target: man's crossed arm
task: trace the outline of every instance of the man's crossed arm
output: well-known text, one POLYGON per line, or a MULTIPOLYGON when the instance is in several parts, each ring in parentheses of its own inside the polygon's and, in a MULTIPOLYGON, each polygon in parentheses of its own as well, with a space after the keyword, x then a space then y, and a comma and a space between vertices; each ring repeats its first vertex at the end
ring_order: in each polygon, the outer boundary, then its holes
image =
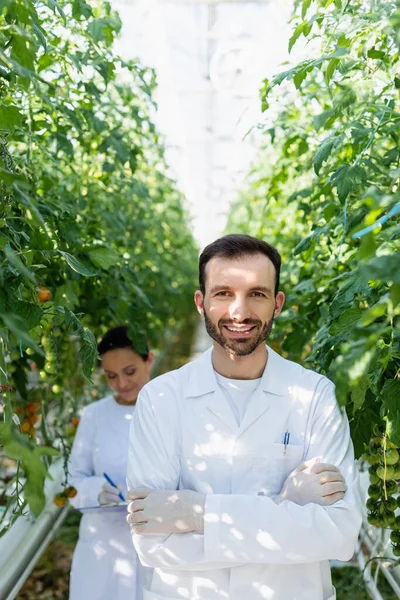
MULTIPOLYGON (((134 526, 134 532, 142 535, 151 534, 171 534, 195 532, 202 532, 204 528, 204 519, 206 496, 201 493, 190 490, 163 490, 140 489, 127 492, 129 500, 127 522, 134 526)), ((320 462, 314 458, 300 464, 287 478, 279 495, 274 500, 278 504, 284 501, 290 501, 302 506, 311 503, 327 506, 331 505, 343 498, 346 491, 346 483, 338 468, 334 465, 320 462)))

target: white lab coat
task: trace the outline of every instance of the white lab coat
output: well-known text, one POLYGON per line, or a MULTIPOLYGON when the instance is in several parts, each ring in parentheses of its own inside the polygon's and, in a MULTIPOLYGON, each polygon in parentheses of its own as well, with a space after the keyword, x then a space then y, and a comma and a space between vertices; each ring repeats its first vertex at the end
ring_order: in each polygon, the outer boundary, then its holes
MULTIPOLYGON (((80 526, 79 537, 73 558, 70 581, 70 600, 141 600, 141 576, 143 571, 134 549, 126 519, 126 505, 118 508, 107 508, 84 511, 80 526)), ((133 413, 132 406, 119 405, 111 395, 85 407, 74 441, 69 463, 69 481, 78 491, 78 495, 70 501, 76 509, 98 505, 98 495, 104 482, 103 472, 107 473, 115 483, 125 483, 128 448, 129 429, 133 413)))
POLYGON ((132 535, 142 563, 155 568, 152 579, 144 592, 144 600, 334 600, 335 594, 330 575, 329 559, 350 560, 354 550, 362 519, 354 497, 355 473, 353 451, 347 419, 336 404, 333 385, 327 378, 284 359, 268 347, 269 359, 259 387, 252 398, 242 423, 238 426, 228 402, 217 383, 211 360, 211 350, 179 370, 158 377, 144 387, 140 394, 130 433, 128 468, 128 488, 147 486, 160 489, 192 489, 206 494, 204 534, 132 535), (337 465, 347 480, 348 490, 344 499, 329 508, 311 503, 302 507, 289 501, 278 504, 272 499, 279 493, 286 478, 302 461, 313 457, 337 465), (289 429, 290 443, 284 455, 283 436, 289 429))

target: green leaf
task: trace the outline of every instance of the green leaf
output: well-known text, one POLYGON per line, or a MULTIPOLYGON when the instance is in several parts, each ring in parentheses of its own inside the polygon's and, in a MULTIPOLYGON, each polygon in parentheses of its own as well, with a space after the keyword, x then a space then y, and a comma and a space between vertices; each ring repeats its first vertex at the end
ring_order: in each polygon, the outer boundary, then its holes
POLYGON ((305 21, 304 21, 298 25, 294 31, 294 32, 292 36, 289 41, 288 48, 288 49, 289 54, 294 45, 302 33, 307 22, 305 21))
POLYGON ((396 308, 400 303, 400 284, 395 284, 391 286, 390 293, 390 298, 392 302, 394 308, 396 308))
POLYGON ((97 348, 97 343, 95 338, 93 334, 90 330, 86 328, 82 329, 80 335, 81 342, 81 346, 79 352, 79 358, 82 365, 82 370, 83 374, 88 381, 91 382, 91 375, 96 365, 98 355, 97 348))
POLYGON ((17 107, 14 105, 8 105, 0 104, 0 121, 1 127, 13 132, 15 128, 21 124, 24 118, 17 107))
POLYGON ((338 196, 341 201, 344 201, 348 195, 352 192, 361 184, 365 183, 367 179, 366 171, 361 167, 357 165, 355 166, 351 166, 347 164, 343 164, 333 173, 330 179, 333 186, 337 188, 338 196))
POLYGON ((120 22, 115 19, 107 18, 93 18, 89 23, 87 28, 89 33, 93 39, 97 43, 103 41, 110 43, 112 43, 115 34, 119 32, 121 27, 120 22))
POLYGON ((399 446, 400 444, 400 379, 393 379, 391 380, 386 380, 380 394, 382 401, 382 406, 387 420, 389 437, 393 443, 399 446))
POLYGON ((366 311, 364 313, 362 317, 361 322, 364 326, 368 326, 376 320, 379 319, 387 314, 387 303, 382 299, 377 303, 366 311))
POLYGON ((65 259, 68 265, 76 272, 80 274, 89 277, 94 276, 97 274, 90 271, 85 267, 73 256, 67 252, 59 250, 58 251, 65 259))
POLYGON ((369 379, 367 375, 363 375, 358 381, 356 387, 351 387, 351 396, 353 404, 353 410, 354 412, 360 409, 363 405, 366 397, 366 393, 369 388, 369 379))
POLYGON ((334 144, 334 139, 330 136, 323 141, 319 147, 314 157, 314 172, 318 175, 323 163, 328 159, 332 151, 334 144))
POLYGON ((355 104, 357 100, 357 95, 355 91, 352 87, 348 86, 343 86, 337 93, 333 101, 333 106, 337 114, 339 114, 345 109, 355 104))
POLYGON ((335 118, 335 111, 331 109, 328 109, 319 114, 314 117, 314 126, 317 132, 318 130, 328 125, 330 126, 335 118))
POLYGON ((343 336, 348 334, 359 322, 363 313, 362 309, 356 308, 349 308, 342 313, 337 321, 333 323, 329 329, 329 333, 332 335, 338 335, 343 336))
POLYGON ((47 43, 46 38, 42 29, 36 22, 33 26, 33 30, 40 44, 43 48, 46 53, 47 51, 47 43))
POLYGON ((400 283, 400 276, 399 259, 398 254, 390 254, 372 258, 366 264, 361 267, 361 273, 370 280, 378 280, 386 283, 391 282, 398 284, 400 283))
POLYGON ((357 459, 363 454, 372 436, 372 428, 375 422, 379 422, 380 418, 377 408, 377 404, 370 391, 367 391, 365 400, 361 410, 355 411, 353 415, 349 415, 349 421, 351 433, 351 437, 354 444, 355 455, 357 459))
POLYGON ((26 330, 27 329, 27 325, 23 318, 11 313, 3 313, 1 317, 5 325, 14 335, 17 339, 25 343, 27 347, 34 349, 39 354, 44 357, 44 352, 29 335, 26 330))
POLYGON ((74 19, 78 20, 78 22, 82 16, 86 20, 93 16, 92 7, 84 0, 74 0, 72 4, 72 12, 74 19))
POLYGON ((369 49, 367 53, 368 58, 379 59, 383 59, 386 55, 386 53, 385 52, 373 49, 369 49))
POLYGON ((26 330, 28 331, 39 325, 41 321, 43 315, 43 311, 38 305, 28 302, 20 300, 19 299, 13 307, 15 314, 23 319, 25 326, 26 330))
POLYGON ((304 19, 309 8, 311 4, 312 0, 303 0, 301 13, 302 19, 304 19))
POLYGON ((295 256, 304 252, 308 250, 311 246, 315 239, 316 234, 315 230, 314 232, 310 234, 301 240, 294 249, 293 251, 293 255, 295 256))
POLYGON ((15 269, 24 277, 32 283, 36 283, 36 281, 33 273, 26 267, 17 254, 13 251, 11 247, 6 246, 3 250, 11 266, 15 269))
POLYGON ((132 343, 133 346, 138 354, 147 354, 147 347, 145 335, 142 329, 138 326, 139 325, 131 320, 128 324, 127 334, 132 343))
POLYGON ((339 64, 340 60, 336 58, 330 60, 327 67, 325 74, 325 81, 328 86, 336 69, 339 64))
POLYGON ((105 247, 95 247, 88 250, 88 254, 91 261, 99 268, 107 270, 116 264, 120 258, 118 254, 111 250, 105 247))
POLYGON ((81 322, 77 316, 66 306, 64 306, 63 309, 65 317, 65 322, 68 332, 74 334, 81 335, 83 330, 83 326, 81 322))
POLYGON ((66 23, 67 19, 66 15, 61 7, 56 0, 45 0, 49 5, 56 13, 57 11, 66 23))

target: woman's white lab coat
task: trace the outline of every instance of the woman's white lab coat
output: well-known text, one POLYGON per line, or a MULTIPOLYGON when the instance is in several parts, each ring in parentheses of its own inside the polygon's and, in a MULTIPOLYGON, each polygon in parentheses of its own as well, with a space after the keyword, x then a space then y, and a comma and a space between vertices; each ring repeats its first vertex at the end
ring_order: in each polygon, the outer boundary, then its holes
POLYGON ((139 397, 131 429, 128 468, 128 488, 148 486, 159 489, 192 489, 206 494, 204 534, 132 535, 142 563, 155 568, 151 581, 144 593, 144 600, 331 600, 336 596, 330 579, 329 559, 349 560, 353 554, 361 521, 353 491, 355 480, 353 449, 347 420, 336 404, 333 384, 326 378, 282 358, 269 348, 269 359, 259 387, 252 398, 240 427, 216 379, 211 360, 211 350, 179 370, 158 377, 144 387, 139 397), (344 499, 329 507, 311 503, 303 506, 287 501, 276 503, 273 498, 278 495, 287 476, 303 461, 314 457, 338 465, 349 486, 344 499), (283 442, 286 431, 290 431, 290 442, 285 452, 283 442))
MULTIPOLYGON (((142 570, 135 551, 126 520, 126 505, 118 508, 107 508, 84 511, 80 525, 79 538, 73 557, 70 581, 70 600, 141 600, 141 579, 142 570)), ((125 483, 128 448, 129 429, 134 407, 119 405, 111 395, 89 405, 84 409, 71 452, 69 466, 69 483, 77 488, 79 494, 70 501, 75 508, 83 508, 98 505, 98 495, 104 482, 103 472, 107 473, 115 483, 125 483)))

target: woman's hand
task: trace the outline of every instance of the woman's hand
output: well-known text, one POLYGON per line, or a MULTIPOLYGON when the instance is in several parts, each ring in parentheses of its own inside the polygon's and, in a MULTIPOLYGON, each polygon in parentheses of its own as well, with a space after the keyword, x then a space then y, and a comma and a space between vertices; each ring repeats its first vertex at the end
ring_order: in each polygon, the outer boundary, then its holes
POLYGON ((120 499, 119 494, 123 488, 122 484, 118 484, 117 488, 111 486, 108 482, 104 483, 98 496, 98 500, 100 505, 114 504, 119 504, 121 501, 121 497, 120 499))

